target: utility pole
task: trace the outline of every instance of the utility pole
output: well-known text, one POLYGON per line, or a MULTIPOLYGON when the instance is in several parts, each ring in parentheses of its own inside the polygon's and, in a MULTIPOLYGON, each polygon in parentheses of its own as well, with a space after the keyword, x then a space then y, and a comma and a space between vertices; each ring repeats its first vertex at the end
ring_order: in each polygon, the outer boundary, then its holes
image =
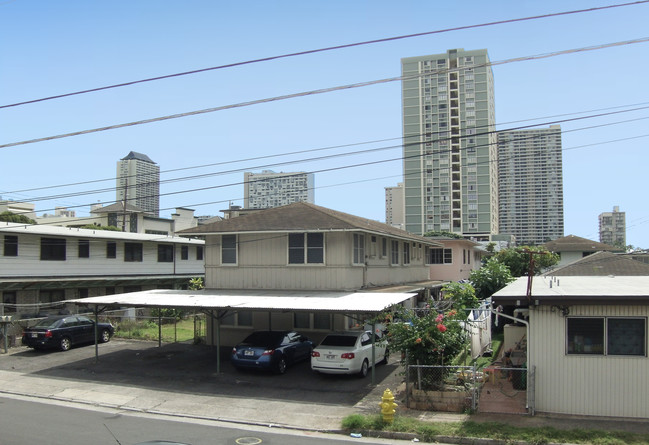
POLYGON ((531 301, 532 291, 532 284, 534 273, 534 265, 535 267, 534 259, 534 255, 543 255, 548 254, 551 252, 543 251, 533 251, 529 249, 517 249, 517 251, 528 254, 529 256, 529 260, 528 275, 526 297, 527 295, 528 305, 531 301))

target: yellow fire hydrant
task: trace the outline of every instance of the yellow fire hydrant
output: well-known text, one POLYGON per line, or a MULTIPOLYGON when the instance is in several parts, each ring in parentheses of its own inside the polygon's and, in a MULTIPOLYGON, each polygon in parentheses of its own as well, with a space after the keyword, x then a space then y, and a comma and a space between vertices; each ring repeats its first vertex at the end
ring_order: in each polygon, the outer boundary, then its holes
POLYGON ((379 405, 381 409, 381 413, 383 418, 383 421, 387 423, 392 423, 394 419, 395 409, 397 405, 394 401, 394 397, 390 389, 386 389, 383 394, 381 403, 379 405))

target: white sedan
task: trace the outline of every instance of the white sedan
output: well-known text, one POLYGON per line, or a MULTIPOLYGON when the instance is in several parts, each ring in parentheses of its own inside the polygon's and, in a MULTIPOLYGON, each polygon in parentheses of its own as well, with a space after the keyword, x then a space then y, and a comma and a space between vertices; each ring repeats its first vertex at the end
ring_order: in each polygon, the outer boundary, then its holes
MULTIPOLYGON (((372 364, 372 331, 351 331, 347 332, 328 334, 312 352, 311 357, 311 370, 319 372, 333 374, 357 374, 361 377, 365 377, 372 364)), ((388 359, 388 353, 387 343, 377 335, 374 344, 375 351, 374 356, 377 364, 386 363, 388 359)))

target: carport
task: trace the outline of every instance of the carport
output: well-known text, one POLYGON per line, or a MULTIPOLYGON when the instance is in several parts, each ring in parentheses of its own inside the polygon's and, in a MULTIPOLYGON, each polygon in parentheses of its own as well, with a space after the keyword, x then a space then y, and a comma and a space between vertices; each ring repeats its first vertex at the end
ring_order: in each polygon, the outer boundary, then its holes
MULTIPOLYGON (((277 291, 255 290, 199 290, 195 291, 165 290, 151 290, 146 291, 69 300, 69 303, 92 306, 96 323, 100 313, 110 308, 138 307, 191 309, 205 313, 213 323, 211 343, 219 350, 221 346, 220 331, 220 320, 229 313, 241 310, 261 312, 285 312, 320 312, 346 315, 352 317, 360 313, 378 314, 417 295, 416 291, 401 292, 369 291, 362 292, 326 291, 277 291)), ((375 365, 374 346, 376 327, 372 325, 372 384, 375 380, 375 365)), ((217 373, 221 372, 220 354, 217 353, 217 373)), ((97 335, 95 336, 95 356, 98 361, 97 335)))

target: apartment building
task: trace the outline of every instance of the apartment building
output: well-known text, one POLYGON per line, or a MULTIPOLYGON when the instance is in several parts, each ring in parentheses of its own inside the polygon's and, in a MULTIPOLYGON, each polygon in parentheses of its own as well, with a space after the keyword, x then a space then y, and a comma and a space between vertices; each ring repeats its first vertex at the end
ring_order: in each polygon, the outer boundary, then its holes
POLYGON ((404 223, 405 219, 404 214, 404 186, 402 182, 393 187, 385 187, 385 212, 386 224, 402 229, 404 229, 404 223))
POLYGON ((611 212, 604 212, 599 215, 599 234, 600 242, 607 244, 624 247, 626 246, 626 223, 625 212, 619 212, 619 206, 614 206, 613 211, 611 212))
POLYGON ((244 209, 263 209, 277 207, 299 202, 314 203, 314 177, 313 173, 300 172, 276 172, 269 170, 265 170, 260 173, 244 172, 244 209))
POLYGON ((130 151, 128 155, 117 162, 116 199, 119 203, 126 199, 126 203, 136 206, 155 217, 159 217, 160 173, 160 167, 145 154, 130 151))
POLYGON ((564 228, 561 129, 559 125, 553 125, 548 128, 513 131, 503 131, 498 133, 499 211, 499 231, 504 234, 514 235, 519 245, 539 245, 564 236, 564 228))
POLYGON ((478 240, 488 240, 492 234, 498 233, 497 152, 495 128, 494 81, 486 49, 467 51, 463 49, 453 49, 441 54, 405 58, 401 60, 403 79, 402 84, 405 224, 406 231, 421 234, 431 231, 449 231, 478 240))

